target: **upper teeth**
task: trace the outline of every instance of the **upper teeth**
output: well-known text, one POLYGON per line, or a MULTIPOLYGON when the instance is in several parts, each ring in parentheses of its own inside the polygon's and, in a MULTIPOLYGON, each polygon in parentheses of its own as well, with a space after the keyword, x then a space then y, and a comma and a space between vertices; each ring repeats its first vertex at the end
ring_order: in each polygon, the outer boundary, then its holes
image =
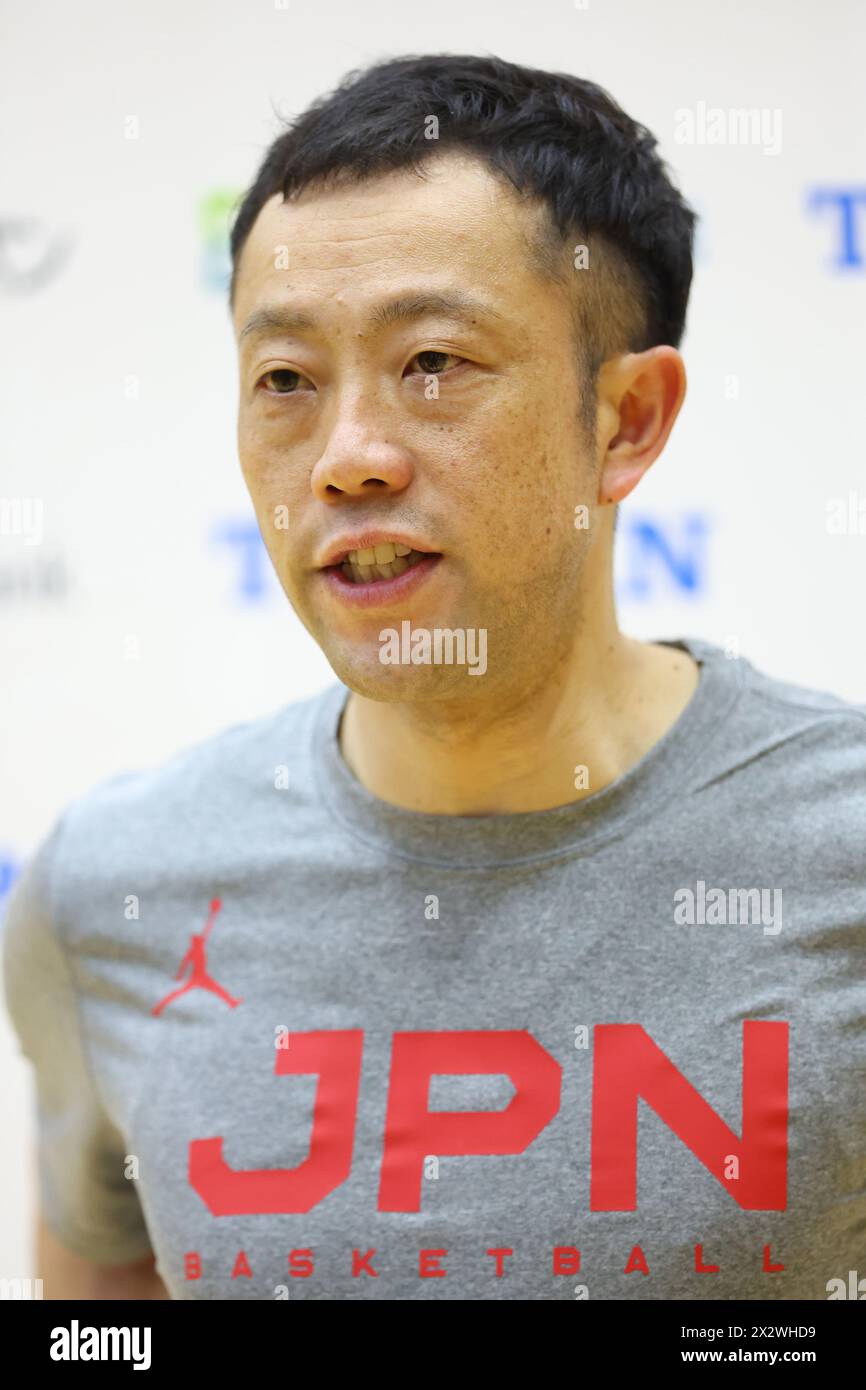
POLYGON ((349 551, 346 558, 350 564, 367 565, 379 564, 386 565, 391 563, 398 557, 403 557, 410 554, 412 548, 401 544, 385 542, 366 549, 349 551))

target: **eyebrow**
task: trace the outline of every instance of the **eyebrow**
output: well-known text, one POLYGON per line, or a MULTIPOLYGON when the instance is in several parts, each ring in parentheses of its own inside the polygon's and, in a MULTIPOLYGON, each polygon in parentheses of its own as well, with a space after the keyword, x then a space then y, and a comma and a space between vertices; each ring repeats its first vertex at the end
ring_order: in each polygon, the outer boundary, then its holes
MULTIPOLYGON (((477 318, 504 321, 504 316, 490 305, 461 291, 441 292, 410 292, 379 305, 368 315, 363 331, 373 332, 400 322, 410 322, 425 316, 440 314, 470 321, 477 318)), ((317 330, 317 321, 313 316, 287 306, 275 305, 261 308, 253 312, 240 332, 239 341, 270 331, 285 332, 317 330)))

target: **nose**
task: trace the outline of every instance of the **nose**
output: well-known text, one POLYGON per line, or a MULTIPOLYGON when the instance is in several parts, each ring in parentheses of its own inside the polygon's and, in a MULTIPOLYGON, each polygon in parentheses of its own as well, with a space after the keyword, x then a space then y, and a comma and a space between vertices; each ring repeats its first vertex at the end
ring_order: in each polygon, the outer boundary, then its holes
POLYGON ((340 405, 324 451, 313 468, 311 479, 311 488, 316 499, 332 504, 346 497, 359 497, 401 492, 408 487, 415 473, 410 451, 389 435, 384 413, 371 401, 364 402, 356 398, 340 405))

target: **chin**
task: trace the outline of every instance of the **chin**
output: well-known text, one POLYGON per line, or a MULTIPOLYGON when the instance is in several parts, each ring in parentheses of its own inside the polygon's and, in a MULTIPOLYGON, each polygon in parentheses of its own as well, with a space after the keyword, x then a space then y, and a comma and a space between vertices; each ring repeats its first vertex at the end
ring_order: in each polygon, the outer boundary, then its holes
POLYGON ((485 680, 469 677, 465 667, 403 664, 385 665, 380 661, 378 648, 363 653, 357 650, 326 651, 326 655, 338 679, 351 690, 364 698, 386 703, 414 703, 455 697, 466 698, 480 694, 485 680))

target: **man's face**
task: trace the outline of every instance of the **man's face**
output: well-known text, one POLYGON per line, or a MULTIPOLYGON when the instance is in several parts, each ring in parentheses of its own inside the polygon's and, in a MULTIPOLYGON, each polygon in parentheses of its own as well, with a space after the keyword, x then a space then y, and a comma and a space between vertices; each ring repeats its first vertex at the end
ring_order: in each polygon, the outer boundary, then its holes
POLYGON ((474 699, 496 687, 499 697, 522 690, 568 655, 579 626, 580 573, 593 531, 575 529, 575 506, 595 506, 599 479, 593 446, 580 429, 581 392, 568 293, 535 270, 528 241, 536 234, 538 210, 527 207, 476 160, 450 155, 426 162, 424 179, 406 171, 327 193, 309 191, 287 205, 278 194, 261 210, 239 260, 234 308, 240 375, 238 439, 241 464, 267 548, 286 595, 343 682, 363 695, 386 700, 474 699), (466 665, 383 665, 381 633, 408 621, 412 629, 486 630, 486 670, 483 679, 470 679, 466 665), (286 316, 284 324, 242 330, 264 308, 286 316))

